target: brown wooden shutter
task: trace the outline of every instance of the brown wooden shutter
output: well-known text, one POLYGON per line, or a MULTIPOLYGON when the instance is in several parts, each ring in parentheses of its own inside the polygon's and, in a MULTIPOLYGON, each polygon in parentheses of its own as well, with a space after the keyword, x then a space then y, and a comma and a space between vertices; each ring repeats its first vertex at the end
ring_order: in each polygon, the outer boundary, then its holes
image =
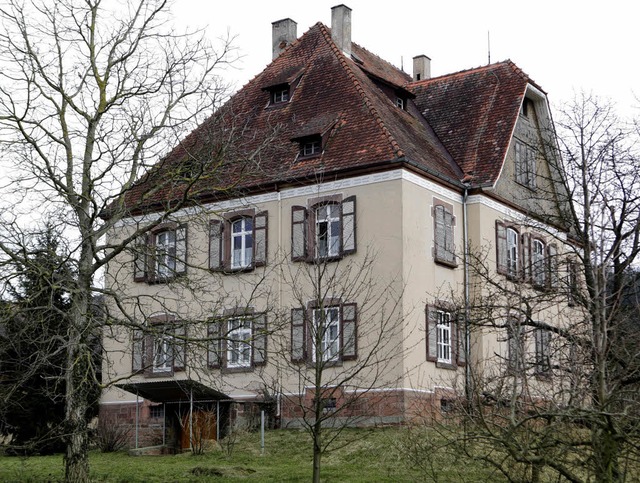
POLYGON ((557 247, 555 244, 549 244, 547 247, 547 266, 548 274, 547 278, 550 288, 557 288, 559 284, 559 269, 557 247))
POLYGON ((445 236, 444 253, 445 261, 451 263, 455 263, 455 255, 454 236, 453 231, 454 219, 453 215, 450 211, 445 209, 444 212, 444 222, 445 236))
POLYGON ((465 366, 467 361, 466 358, 466 345, 467 343, 465 325, 465 318, 463 313, 458 313, 456 319, 455 324, 455 328, 457 336, 457 344, 456 349, 457 355, 456 359, 458 366, 465 366))
POLYGON ((145 346, 144 341, 144 335, 142 330, 138 329, 134 329, 132 332, 132 372, 138 372, 143 369, 144 349, 145 346))
POLYGON ((144 373, 147 377, 153 374, 153 366, 154 362, 153 358, 154 344, 155 335, 150 333, 145 334, 143 344, 144 349, 143 356, 143 363, 144 373))
POLYGON ((434 307, 429 305, 426 310, 427 326, 426 334, 427 356, 428 361, 437 362, 437 309, 434 307))
POLYGON ((341 337, 342 359, 345 360, 355 360, 357 357, 357 304, 353 303, 347 303, 342 305, 341 310, 341 321, 342 325, 341 330, 341 337))
POLYGON ((308 216, 306 208, 301 206, 292 206, 292 240, 291 244, 292 256, 292 261, 306 261, 308 252, 307 233, 307 220, 308 216))
POLYGON ((176 275, 186 274, 187 268, 187 225, 182 225, 177 227, 175 231, 175 271, 176 275))
POLYGON ((252 329, 253 347, 252 354, 254 366, 261 366, 266 363, 267 353, 267 337, 266 314, 257 314, 252 320, 252 329))
POLYGON ((253 228, 254 232, 253 239, 254 244, 253 263, 257 267, 266 265, 268 246, 268 214, 266 210, 255 215, 253 222, 253 228))
POLYGON ((531 237, 529 233, 524 233, 521 237, 521 267, 522 279, 527 282, 532 280, 533 272, 531 262, 531 237))
POLYGON ((505 276, 508 272, 507 261, 507 246, 506 229, 504 223, 496 220, 496 249, 497 269, 498 273, 505 274, 505 276))
POLYGON ((134 244, 134 282, 143 282, 147 280, 148 270, 149 239, 148 235, 142 235, 137 237, 134 244))
POLYGON ((176 323, 181 324, 174 327, 173 333, 176 337, 174 339, 174 343, 172 348, 173 354, 173 368, 177 371, 181 371, 185 369, 186 363, 186 329, 182 322, 178 322, 176 323))
POLYGON ((305 315, 305 310, 302 308, 295 308, 291 310, 291 360, 294 362, 301 362, 306 359, 305 334, 306 330, 305 315))
POLYGON ((224 321, 221 319, 214 319, 209 323, 208 330, 208 338, 209 338, 207 355, 208 365, 211 368, 220 368, 221 366, 221 325, 224 321))
POLYGON ((356 252, 356 196, 350 196, 342 201, 341 205, 342 221, 341 225, 342 233, 342 255, 348 255, 356 252))
POLYGON ((441 205, 437 205, 434 207, 435 229, 434 238, 435 256, 436 260, 440 260, 444 261, 446 258, 446 252, 445 241, 446 237, 445 228, 445 208, 441 205))
POLYGON ((210 220, 209 239, 209 268, 215 271, 219 271, 223 269, 223 224, 221 220, 210 220))

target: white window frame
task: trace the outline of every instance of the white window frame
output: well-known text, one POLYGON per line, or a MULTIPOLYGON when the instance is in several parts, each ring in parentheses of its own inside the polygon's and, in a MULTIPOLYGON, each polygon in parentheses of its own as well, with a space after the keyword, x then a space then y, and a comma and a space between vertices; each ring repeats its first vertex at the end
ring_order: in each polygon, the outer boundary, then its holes
POLYGON ((154 373, 158 373, 171 372, 173 369, 173 349, 174 341, 173 337, 164 334, 156 337, 153 344, 153 365, 152 369, 154 373))
POLYGON ((252 336, 252 326, 251 319, 246 317, 230 318, 227 324, 228 331, 227 335, 226 366, 229 368, 240 368, 251 367, 252 359, 252 346, 251 342, 252 336))
POLYGON ((451 313, 439 310, 437 312, 436 332, 437 336, 437 362, 449 364, 452 364, 452 336, 451 313))
POLYGON ((514 277, 518 275, 519 259, 519 233, 514 229, 510 227, 506 227, 506 253, 507 275, 514 277))
POLYGON ((253 225, 254 221, 252 217, 242 217, 231 222, 231 269, 237 269, 246 268, 251 266, 253 262, 253 246, 254 242, 253 237, 253 225), (239 241, 240 247, 237 253, 235 247, 236 241, 239 241), (236 227, 240 228, 236 232, 236 227))
POLYGON ((159 232, 154 235, 154 239, 156 258, 156 265, 155 267, 156 275, 160 277, 170 277, 176 274, 176 234, 175 230, 165 230, 159 232))
POLYGON ((303 157, 307 157, 316 155, 321 153, 321 141, 318 139, 315 139, 307 141, 301 143, 300 155, 303 157))
POLYGON ((340 256, 340 239, 342 235, 341 219, 340 212, 341 208, 340 204, 334 203, 329 203, 315 207, 315 257, 320 259, 340 256))
POLYGON ((395 103, 397 107, 403 110, 404 110, 405 106, 405 104, 404 99, 400 97, 396 97, 395 103))
POLYGON ((545 286, 546 282, 546 267, 545 263, 546 247, 545 243, 541 239, 534 238, 531 242, 531 272, 533 284, 537 286, 545 286))
POLYGON ((273 102, 276 103, 285 103, 289 101, 289 89, 288 87, 286 88, 278 89, 273 91, 273 102))
POLYGON ((316 363, 317 341, 320 341, 320 353, 324 362, 338 361, 340 359, 341 345, 341 335, 340 306, 332 306, 328 307, 313 309, 313 328, 311 336, 312 360, 316 363))

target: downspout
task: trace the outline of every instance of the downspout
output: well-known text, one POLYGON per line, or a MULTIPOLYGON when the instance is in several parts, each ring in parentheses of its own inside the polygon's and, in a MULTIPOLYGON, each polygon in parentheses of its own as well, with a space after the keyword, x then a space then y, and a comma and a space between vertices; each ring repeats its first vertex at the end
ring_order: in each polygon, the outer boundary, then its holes
POLYGON ((471 370, 470 366, 471 362, 470 357, 471 336, 470 325, 470 302, 469 257, 468 220, 467 206, 469 183, 464 183, 463 206, 463 217, 464 271, 464 315, 465 321, 464 328, 465 344, 464 348, 465 356, 465 393, 467 404, 467 408, 471 408, 473 390, 472 385, 471 370))

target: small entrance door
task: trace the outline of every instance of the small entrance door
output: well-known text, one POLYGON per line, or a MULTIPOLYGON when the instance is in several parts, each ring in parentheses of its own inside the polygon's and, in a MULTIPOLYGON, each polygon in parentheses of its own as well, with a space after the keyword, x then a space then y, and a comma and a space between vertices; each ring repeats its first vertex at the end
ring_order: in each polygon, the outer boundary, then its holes
POLYGON ((216 440, 216 415, 214 411, 194 410, 191 419, 188 411, 183 415, 181 427, 181 448, 186 449, 193 448, 195 450, 200 450, 204 448, 208 442, 216 440), (191 421, 193 421, 193 431, 191 427, 191 421))

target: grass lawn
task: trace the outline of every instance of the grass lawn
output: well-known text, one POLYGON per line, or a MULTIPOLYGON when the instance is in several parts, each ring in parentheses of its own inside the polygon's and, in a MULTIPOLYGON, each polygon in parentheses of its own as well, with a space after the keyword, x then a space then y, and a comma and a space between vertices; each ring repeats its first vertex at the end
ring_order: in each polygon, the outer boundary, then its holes
MULTIPOLYGON (((265 455, 261 455, 259 433, 248 433, 240 435, 230 456, 218 446, 198 457, 187 453, 171 456, 130 456, 125 452, 106 454, 91 452, 90 459, 92 481, 97 482, 215 482, 246 480, 265 482, 281 482, 310 481, 312 472, 312 460, 310 440, 306 433, 296 430, 278 430, 267 432, 265 438, 265 455)), ((421 473, 403 458, 402 451, 397 442, 402 436, 403 428, 384 428, 380 429, 354 429, 343 432, 338 441, 339 447, 324 456, 322 464, 322 480, 328 482, 337 481, 360 482, 400 482, 429 481, 429 477, 421 473)), ((61 455, 46 457, 0 457, 0 482, 57 482, 63 480, 63 463, 61 455)), ((438 472, 443 482, 453 481, 500 482, 500 477, 474 465, 458 461, 440 461, 441 467, 438 472)))

